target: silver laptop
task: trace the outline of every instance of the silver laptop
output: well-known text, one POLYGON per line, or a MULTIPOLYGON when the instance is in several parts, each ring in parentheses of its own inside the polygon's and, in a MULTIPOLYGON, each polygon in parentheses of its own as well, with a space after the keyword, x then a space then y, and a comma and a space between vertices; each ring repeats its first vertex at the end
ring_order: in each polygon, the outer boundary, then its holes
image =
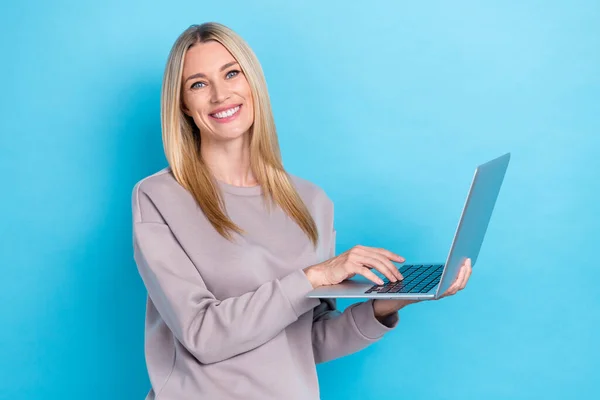
MULTIPOLYGON (((359 275, 335 285, 323 286, 317 288, 310 292, 306 297, 319 298, 379 298, 402 299, 436 299, 442 296, 455 280, 462 264, 467 258, 471 258, 472 267, 475 265, 510 159, 510 152, 477 167, 458 224, 450 249, 446 259, 445 263, 422 263, 406 265, 402 265, 399 269, 404 278, 402 281, 392 282, 383 277, 384 285, 377 285, 363 276, 359 275)), ((382 276, 378 271, 377 275, 382 276)))

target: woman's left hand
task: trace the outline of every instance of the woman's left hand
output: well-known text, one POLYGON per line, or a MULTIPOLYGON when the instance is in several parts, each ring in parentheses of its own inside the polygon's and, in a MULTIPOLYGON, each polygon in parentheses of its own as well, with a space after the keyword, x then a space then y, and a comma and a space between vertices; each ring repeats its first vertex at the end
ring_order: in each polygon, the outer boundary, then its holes
MULTIPOLYGON (((381 319, 392 313, 397 311, 407 305, 423 301, 424 300, 409 300, 379 299, 375 299, 373 303, 374 311, 376 318, 381 319)), ((471 259, 467 258, 461 267, 458 275, 455 281, 440 298, 442 298, 456 294, 459 291, 465 288, 472 271, 471 259)))

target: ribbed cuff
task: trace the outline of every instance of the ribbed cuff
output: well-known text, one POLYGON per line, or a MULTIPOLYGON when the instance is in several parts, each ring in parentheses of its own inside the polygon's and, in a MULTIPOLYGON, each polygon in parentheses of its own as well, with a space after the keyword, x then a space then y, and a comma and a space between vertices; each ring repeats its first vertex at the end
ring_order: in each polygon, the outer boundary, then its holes
POLYGON ((306 295, 314 289, 303 270, 300 269, 286 276, 279 280, 281 287, 283 293, 289 301, 297 317, 311 310, 320 304, 320 300, 317 298, 307 298, 306 295))
POLYGON ((360 333, 368 339, 373 340, 381 338, 386 333, 393 329, 398 324, 399 318, 398 312, 393 313, 386 317, 384 321, 386 325, 382 324, 374 315, 373 302, 373 298, 365 302, 359 303, 351 308, 352 317, 360 333))

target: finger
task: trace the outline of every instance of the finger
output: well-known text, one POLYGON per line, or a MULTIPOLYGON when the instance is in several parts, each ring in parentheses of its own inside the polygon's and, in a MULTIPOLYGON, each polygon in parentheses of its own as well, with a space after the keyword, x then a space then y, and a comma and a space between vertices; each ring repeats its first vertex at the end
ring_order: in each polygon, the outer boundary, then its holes
POLYGON ((466 283, 466 279, 468 270, 468 259, 463 262, 463 263, 461 267, 461 271, 459 272, 463 273, 458 275, 460 275, 460 279, 461 280, 457 279, 458 283, 458 290, 461 290, 462 286, 463 288, 466 283))
MULTIPOLYGON (((404 278, 395 265, 390 261, 390 257, 394 258, 397 256, 392 253, 386 250, 378 248, 367 247, 363 246, 357 246, 360 252, 357 254, 364 256, 374 258, 384 265, 396 278, 398 280, 403 280, 404 278), (389 257, 385 255, 381 253, 384 252, 389 254, 389 257)), ((400 257, 400 259, 404 259, 400 257)), ((389 278, 389 276, 388 279, 393 280, 389 278)))
POLYGON ((362 275, 368 279, 379 285, 384 285, 384 281, 382 280, 370 270, 368 268, 364 267, 357 266, 355 272, 358 274, 362 275))
POLYGON ((371 250, 376 252, 388 258, 388 259, 403 263, 404 262, 406 261, 404 257, 401 256, 386 249, 374 247, 370 247, 359 245, 355 246, 364 250, 371 250))
MULTIPOLYGON (((382 273, 390 282, 395 282, 398 280, 392 270, 385 264, 379 260, 373 257, 374 253, 367 248, 363 246, 356 246, 356 249, 350 253, 351 261, 352 261, 360 266, 364 266, 375 269, 382 273)), ((390 263, 394 270, 393 264, 390 263)))
POLYGON ((454 282, 446 291, 442 297, 445 297, 453 295, 456 293, 456 285, 454 282))
POLYGON ((459 290, 461 290, 465 288, 472 272, 472 269, 470 260, 468 260, 463 267, 465 270, 463 281, 460 286, 459 290))
POLYGON ((443 297, 451 296, 455 294, 457 289, 455 284, 454 284, 450 286, 446 292, 443 297))
POLYGON ((391 272, 391 271, 380 262, 372 257, 364 256, 359 256, 358 263, 364 266, 375 269, 383 274, 389 281, 394 282, 398 280, 391 272))
POLYGON ((463 277, 465 272, 463 267, 462 269, 462 266, 457 277, 453 283, 451 285, 446 292, 448 296, 456 294, 458 290, 459 286, 462 282, 463 277))
POLYGON ((382 255, 379 253, 371 251, 367 256, 370 256, 380 261, 385 267, 389 269, 392 274, 399 280, 403 280, 404 278, 398 269, 387 257, 382 255))

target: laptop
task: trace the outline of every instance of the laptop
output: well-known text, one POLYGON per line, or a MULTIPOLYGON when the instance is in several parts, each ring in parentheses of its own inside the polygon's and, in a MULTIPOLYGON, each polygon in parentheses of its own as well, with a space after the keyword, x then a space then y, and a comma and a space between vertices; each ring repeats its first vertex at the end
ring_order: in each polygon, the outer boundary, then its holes
MULTIPOLYGON (((471 258, 472 267, 474 267, 510 160, 510 152, 499 157, 480 165, 476 169, 445 263, 414 263, 402 265, 399 270, 405 279, 393 283, 383 276, 384 285, 375 284, 361 275, 357 275, 336 285, 322 286, 315 289, 308 293, 306 297, 317 298, 370 298, 393 299, 414 299, 419 300, 436 299, 442 296, 455 280, 458 275, 460 267, 467 258, 471 258)), ((373 268, 373 272, 380 273, 373 268)))

